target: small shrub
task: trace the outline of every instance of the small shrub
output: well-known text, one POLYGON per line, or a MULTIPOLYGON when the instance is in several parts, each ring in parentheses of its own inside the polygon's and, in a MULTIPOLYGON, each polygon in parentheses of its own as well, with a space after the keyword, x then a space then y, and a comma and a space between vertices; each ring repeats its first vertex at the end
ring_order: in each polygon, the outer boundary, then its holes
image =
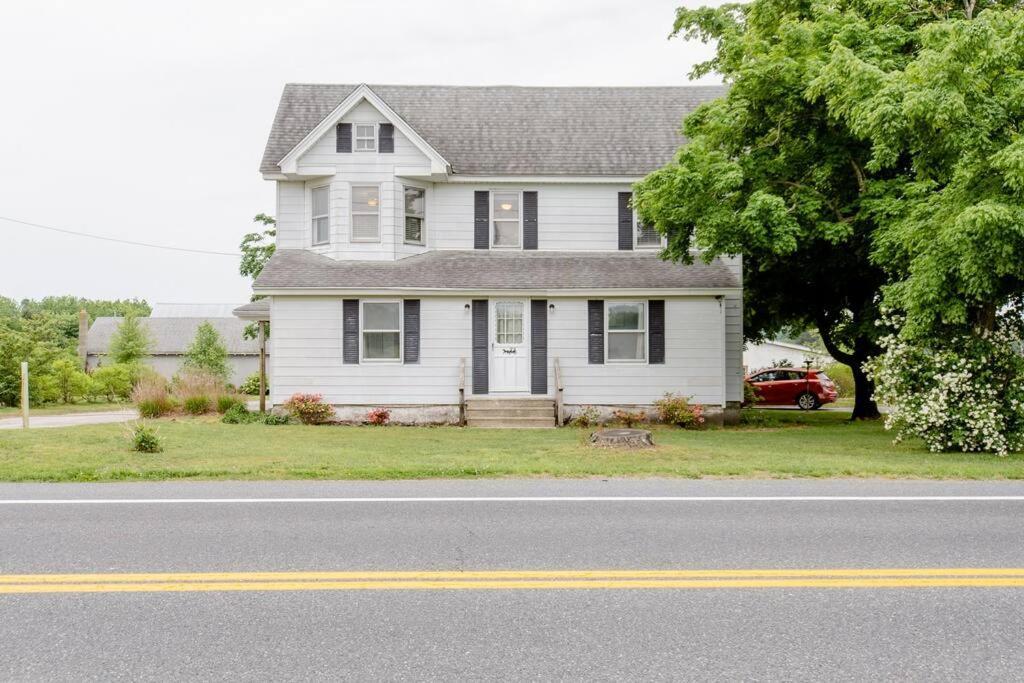
POLYGON ((242 401, 237 397, 229 394, 225 394, 217 397, 216 402, 216 406, 217 412, 223 414, 232 408, 239 405, 244 405, 242 401))
POLYGON ((171 401, 167 399, 147 399, 137 403, 137 408, 141 417, 146 418, 158 418, 170 413, 174 407, 171 401))
POLYGON ((663 398, 654 402, 660 421, 685 428, 695 428, 703 426, 706 421, 704 407, 700 404, 691 404, 687 397, 671 393, 666 393, 663 398))
POLYGON ((212 406, 212 402, 210 398, 206 396, 190 396, 184 400, 183 405, 186 412, 192 415, 201 415, 209 412, 212 406))
POLYGON ((236 403, 224 411, 222 422, 228 424, 245 424, 255 422, 261 417, 259 413, 251 413, 243 403, 236 403))
POLYGON ((386 408, 375 408, 367 412, 366 420, 370 425, 383 426, 389 424, 391 411, 386 408))
MULTIPOLYGON (((246 378, 239 387, 240 392, 247 395, 258 396, 259 394, 259 373, 254 373, 246 378)), ((269 383, 267 383, 265 387, 266 393, 269 394, 269 383)))
POLYGON ((141 423, 137 423, 128 427, 127 436, 133 450, 144 453, 157 453, 163 451, 162 440, 155 429, 141 423))
POLYGON ((286 425, 290 423, 290 418, 286 415, 271 413, 266 413, 262 419, 263 424, 271 426, 286 425))
POLYGON ((569 422, 570 426, 578 428, 585 428, 597 425, 600 421, 600 412, 593 406, 584 406, 569 422))
POLYGON ((748 382, 743 382, 743 395, 742 406, 747 407, 754 406, 763 399, 758 393, 754 385, 748 382))
POLYGON ((333 417, 333 408, 329 405, 324 403, 322 395, 318 394, 308 394, 296 393, 284 405, 286 410, 304 424, 310 425, 325 423, 333 417))
POLYGON ((620 423, 627 428, 631 428, 640 423, 647 422, 648 417, 645 411, 634 412, 620 409, 614 411, 613 415, 616 421, 620 423))

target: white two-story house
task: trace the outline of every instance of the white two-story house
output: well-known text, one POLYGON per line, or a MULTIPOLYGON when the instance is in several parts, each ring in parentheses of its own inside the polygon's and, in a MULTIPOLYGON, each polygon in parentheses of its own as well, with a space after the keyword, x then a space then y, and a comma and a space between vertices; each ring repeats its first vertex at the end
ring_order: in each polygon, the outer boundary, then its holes
POLYGON ((391 86, 290 84, 284 90, 259 170, 277 186, 277 251, 254 283, 254 292, 267 298, 237 309, 239 318, 269 320, 275 348, 268 369, 272 404, 280 405, 296 392, 321 393, 343 420, 359 420, 371 407, 390 407, 393 421, 455 423, 468 414, 470 424, 552 425, 557 409, 566 418, 591 405, 606 414, 616 408, 641 409, 670 391, 704 404, 712 416, 734 413, 742 397, 742 282, 740 258, 684 265, 661 259, 662 236, 638 223, 631 207, 631 184, 670 160, 683 141, 679 131, 682 118, 702 102, 724 94, 719 87, 588 88, 391 86))

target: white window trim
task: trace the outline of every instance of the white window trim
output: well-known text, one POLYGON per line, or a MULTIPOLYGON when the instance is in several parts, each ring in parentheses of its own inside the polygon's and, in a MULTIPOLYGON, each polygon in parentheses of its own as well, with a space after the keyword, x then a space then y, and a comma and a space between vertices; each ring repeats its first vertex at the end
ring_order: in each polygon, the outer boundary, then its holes
MULTIPOLYGON (((492 249, 523 250, 523 190, 495 189, 489 190, 489 226, 490 248, 492 249), (495 236, 494 197, 496 193, 513 194, 518 193, 518 211, 519 243, 515 246, 499 246, 495 245, 494 236, 495 236)), ((503 222, 511 222, 504 219, 503 222)))
POLYGON ((633 242, 633 246, 635 250, 656 249, 661 249, 666 247, 666 237, 659 234, 659 239, 658 244, 642 244, 639 242, 640 228, 638 214, 634 208, 632 222, 633 242))
POLYGON ((331 234, 332 230, 330 216, 331 212, 330 207, 331 202, 330 191, 330 184, 322 184, 310 188, 309 203, 311 214, 310 226, 311 232, 311 246, 324 246, 331 244, 331 234), (327 214, 313 214, 313 196, 314 192, 321 189, 326 189, 327 193, 327 214), (327 238, 325 241, 316 241, 316 219, 326 217, 328 225, 327 238))
POLYGON ((402 299, 360 299, 359 329, 360 363, 377 364, 401 364, 404 360, 404 304, 402 299), (364 323, 366 319, 364 308, 367 303, 374 304, 398 304, 398 349, 399 353, 397 358, 377 359, 365 357, 366 349, 364 332, 395 332, 395 330, 374 329, 366 330, 364 323))
POLYGON ((350 242, 357 243, 379 243, 382 241, 381 218, 381 208, 383 193, 381 185, 372 183, 352 183, 349 187, 349 228, 350 242), (354 208, 354 193, 357 188, 370 188, 375 186, 378 191, 376 213, 357 211, 354 208), (355 235, 354 218, 352 218, 357 215, 377 215, 377 234, 376 238, 357 238, 355 235))
POLYGON ((427 241, 427 220, 426 216, 427 210, 427 188, 413 184, 406 183, 402 185, 402 207, 403 211, 402 214, 403 220, 401 228, 403 235, 403 243, 416 246, 425 246, 427 241), (423 201, 424 209, 421 217, 420 241, 411 241, 407 239, 406 232, 405 220, 408 215, 405 208, 405 200, 404 193, 406 188, 423 190, 423 201))
POLYGON ((647 300, 624 300, 606 299, 604 305, 604 341, 605 363, 610 364, 648 364, 649 360, 648 346, 649 342, 648 337, 649 332, 648 311, 647 300), (623 333, 635 334, 639 332, 643 334, 643 359, 613 359, 609 357, 610 346, 609 339, 610 334, 623 333), (610 305, 618 304, 639 304, 642 308, 643 327, 636 330, 626 330, 610 331, 610 305))
POLYGON ((375 122, 362 122, 352 122, 353 130, 353 152, 370 153, 374 153, 378 152, 378 128, 379 124, 375 122), (373 146, 372 149, 358 149, 358 140, 363 139, 363 140, 370 139, 365 137, 361 138, 358 135, 358 126, 369 126, 373 128, 372 139, 373 146))

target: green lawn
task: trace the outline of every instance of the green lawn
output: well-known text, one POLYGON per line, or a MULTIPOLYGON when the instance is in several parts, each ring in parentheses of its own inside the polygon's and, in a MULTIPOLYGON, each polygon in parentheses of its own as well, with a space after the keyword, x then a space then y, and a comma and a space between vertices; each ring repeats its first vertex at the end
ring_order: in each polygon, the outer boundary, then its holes
MULTIPOLYGON (((89 412, 103 412, 129 409, 133 407, 130 403, 116 402, 97 402, 93 403, 83 402, 84 403, 52 404, 30 408, 30 416, 39 415, 56 415, 89 412)), ((18 417, 22 414, 19 407, 0 407, 0 418, 18 417)))
POLYGON ((1024 478, 1024 456, 999 457, 983 455, 930 454, 917 444, 894 445, 879 423, 848 423, 843 413, 815 413, 751 411, 761 425, 693 432, 663 428, 655 429, 656 449, 641 451, 594 450, 585 443, 588 432, 574 429, 519 431, 450 428, 224 425, 214 418, 155 420, 166 447, 164 453, 149 455, 129 451, 121 424, 53 429, 0 431, 0 481, 91 481, 184 479, 363 479, 530 476, 580 477, 599 476, 740 477, 886 477, 983 479, 1024 478))

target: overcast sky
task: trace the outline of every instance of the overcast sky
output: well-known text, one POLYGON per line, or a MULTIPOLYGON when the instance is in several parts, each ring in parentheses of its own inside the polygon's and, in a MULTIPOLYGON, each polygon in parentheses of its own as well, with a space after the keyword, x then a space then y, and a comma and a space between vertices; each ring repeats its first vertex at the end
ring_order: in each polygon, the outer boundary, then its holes
MULTIPOLYGON (((0 216, 83 232, 171 246, 233 252, 257 212, 274 212, 273 183, 260 179, 257 168, 282 86, 287 82, 513 85, 685 85, 691 65, 708 57, 710 47, 667 38, 677 5, 712 4, 701 0, 450 1, 375 0, 371 2, 292 0, 125 2, 33 1, 4 3, 0 23, 0 216)), ((152 302, 247 302, 250 284, 237 274, 237 257, 189 254, 113 244, 35 229, 0 220, 0 294, 17 299, 67 293, 96 298, 142 297, 152 302)))

